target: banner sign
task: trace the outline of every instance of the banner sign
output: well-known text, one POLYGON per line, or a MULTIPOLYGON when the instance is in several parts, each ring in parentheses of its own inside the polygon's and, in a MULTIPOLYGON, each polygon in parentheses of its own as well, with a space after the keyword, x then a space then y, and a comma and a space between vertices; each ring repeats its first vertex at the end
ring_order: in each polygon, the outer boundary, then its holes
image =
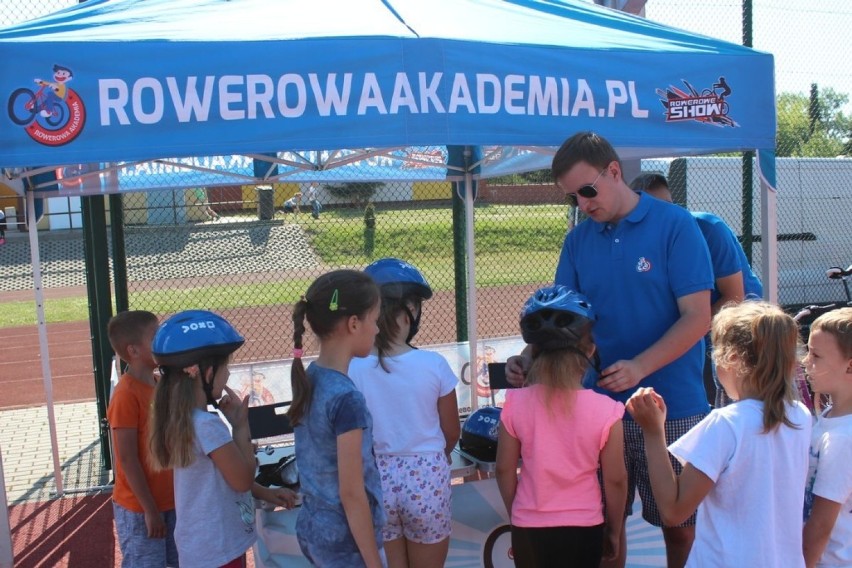
POLYGON ((711 53, 621 53, 616 66, 601 66, 601 56, 592 49, 567 51, 543 46, 526 46, 428 40, 390 42, 339 38, 331 51, 318 41, 280 42, 281 57, 268 57, 275 52, 269 42, 245 42, 224 48, 216 43, 147 42, 46 44, 36 42, 0 43, 4 62, 0 91, 7 112, 0 119, 0 166, 11 167, 50 163, 66 164, 150 159, 154 157, 243 154, 302 148, 320 149, 444 145, 559 145, 570 132, 595 129, 619 146, 647 146, 649 140, 665 140, 668 146, 695 149, 772 147, 774 132, 774 110, 771 57, 723 58, 711 53))

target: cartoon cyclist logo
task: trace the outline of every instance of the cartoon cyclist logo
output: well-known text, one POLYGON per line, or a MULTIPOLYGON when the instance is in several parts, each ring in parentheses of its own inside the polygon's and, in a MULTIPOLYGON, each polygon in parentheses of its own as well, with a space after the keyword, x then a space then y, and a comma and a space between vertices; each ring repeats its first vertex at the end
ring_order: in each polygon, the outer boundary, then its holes
POLYGON ((37 142, 49 146, 59 146, 69 143, 79 135, 85 123, 86 109, 79 95, 66 84, 74 77, 71 68, 56 64, 53 67, 53 77, 51 82, 36 78, 37 91, 24 87, 14 90, 9 98, 7 108, 10 119, 16 124, 23 126, 28 135, 37 142))
POLYGON ((655 89, 665 110, 666 122, 677 122, 690 120, 722 127, 726 126, 735 127, 740 126, 729 115, 729 104, 727 100, 732 91, 724 76, 720 76, 716 82, 712 84, 712 88, 705 88, 700 93, 686 80, 681 79, 687 90, 670 85, 667 89, 655 89))

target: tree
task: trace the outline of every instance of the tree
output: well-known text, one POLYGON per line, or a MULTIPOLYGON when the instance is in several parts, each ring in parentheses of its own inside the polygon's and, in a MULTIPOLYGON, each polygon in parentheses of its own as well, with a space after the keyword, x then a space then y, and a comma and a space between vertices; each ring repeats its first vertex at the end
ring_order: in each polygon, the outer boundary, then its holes
POLYGON ((385 185, 381 182, 348 182, 337 185, 326 185, 325 189, 334 196, 341 199, 349 200, 356 205, 361 205, 366 203, 371 200, 377 189, 385 185))
POLYGON ((849 101, 849 96, 837 92, 830 88, 821 90, 814 84, 809 95, 788 92, 779 94, 776 101, 778 126, 777 128, 776 155, 780 157, 786 156, 803 157, 833 157, 844 154, 849 154, 852 147, 852 116, 847 116, 842 109, 849 101))
POLYGON ((549 169, 540 170, 495 177, 488 180, 488 183, 492 185, 516 185, 539 184, 546 184, 553 183, 552 175, 549 169))

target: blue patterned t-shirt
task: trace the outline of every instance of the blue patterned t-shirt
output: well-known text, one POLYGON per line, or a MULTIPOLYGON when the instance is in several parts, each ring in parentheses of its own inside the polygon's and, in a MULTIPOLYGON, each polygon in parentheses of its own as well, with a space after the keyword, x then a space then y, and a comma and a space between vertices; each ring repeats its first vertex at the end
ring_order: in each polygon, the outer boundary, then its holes
POLYGON ((313 387, 311 404, 295 431, 296 456, 303 502, 297 521, 297 535, 303 553, 316 564, 326 566, 358 566, 352 562, 361 557, 349 527, 341 501, 339 489, 337 437, 355 429, 363 429, 362 445, 363 475, 378 548, 382 548, 381 529, 386 520, 382 504, 381 484, 373 450, 372 419, 363 396, 349 377, 337 371, 312 363, 305 372, 313 387))

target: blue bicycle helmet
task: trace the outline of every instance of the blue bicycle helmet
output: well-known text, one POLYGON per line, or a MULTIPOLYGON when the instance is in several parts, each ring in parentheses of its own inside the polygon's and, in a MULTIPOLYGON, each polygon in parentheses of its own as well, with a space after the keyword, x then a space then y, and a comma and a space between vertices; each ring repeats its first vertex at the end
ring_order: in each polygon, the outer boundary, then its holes
POLYGON ((596 317, 591 305, 585 296, 562 285, 555 285, 537 290, 527 301, 521 311, 520 327, 524 341, 545 350, 563 349, 576 346, 578 342, 594 324, 596 317))
POLYGON ((400 299, 410 296, 415 296, 425 300, 432 297, 432 290, 422 273, 415 267, 409 263, 400 259, 388 257, 377 260, 366 267, 364 271, 371 276, 379 286, 383 295, 400 299))
POLYGON ((152 352, 157 363, 162 366, 185 367, 210 357, 227 356, 242 346, 245 340, 225 318, 212 312, 203 310, 188 310, 173 315, 160 325, 155 335, 152 346, 152 352))
POLYGON ((460 449, 471 456, 482 461, 495 462, 496 458, 498 435, 498 428, 502 408, 486 406, 474 411, 464 422, 459 443, 460 449))

